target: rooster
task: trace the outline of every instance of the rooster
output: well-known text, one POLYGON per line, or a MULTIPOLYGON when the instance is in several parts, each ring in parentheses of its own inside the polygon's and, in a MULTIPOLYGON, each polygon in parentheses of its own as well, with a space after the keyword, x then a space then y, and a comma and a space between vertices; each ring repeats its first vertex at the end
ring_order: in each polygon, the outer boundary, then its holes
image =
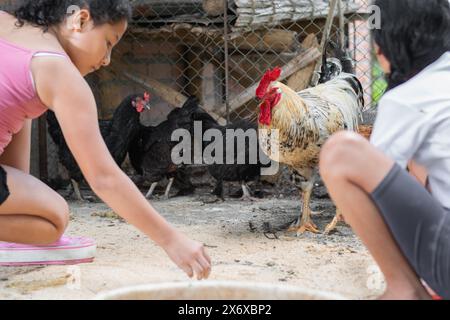
MULTIPOLYGON (((150 95, 146 93, 143 95, 131 95, 124 99, 115 111, 111 120, 99 120, 100 131, 108 149, 116 162, 120 167, 126 157, 130 142, 140 130, 140 114, 145 110, 150 108, 150 95)), ((57 145, 59 159, 61 163, 67 170, 72 184, 73 190, 78 200, 84 200, 80 192, 79 183, 84 180, 83 175, 64 139, 62 132, 55 115, 52 111, 48 111, 47 116, 48 131, 53 141, 57 145)))
MULTIPOLYGON (((342 130, 358 131, 358 121, 364 105, 363 90, 360 82, 354 74, 351 60, 343 50, 335 48, 338 59, 329 59, 323 64, 320 84, 297 93, 285 85, 276 81, 280 77, 281 71, 278 67, 269 71, 263 76, 255 95, 260 99, 259 126, 259 139, 261 148, 268 156, 273 158, 273 149, 278 148, 277 159, 273 159, 290 166, 294 172, 304 179, 299 186, 303 203, 301 215, 289 230, 296 231, 298 235, 306 231, 318 233, 318 228, 311 219, 310 199, 312 191, 318 172, 318 161, 321 148, 328 138, 336 132, 342 130), (276 142, 271 138, 272 130, 278 130, 278 138, 276 142)), ((332 231, 341 217, 338 210, 333 220, 325 229, 325 233, 332 231)))

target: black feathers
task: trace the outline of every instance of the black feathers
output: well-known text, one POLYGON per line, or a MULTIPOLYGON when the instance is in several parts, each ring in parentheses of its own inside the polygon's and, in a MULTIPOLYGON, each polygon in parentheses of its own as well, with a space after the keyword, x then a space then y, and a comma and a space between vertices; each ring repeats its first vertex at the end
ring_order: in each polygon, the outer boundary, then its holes
MULTIPOLYGON (((132 103, 138 97, 142 98, 142 95, 131 95, 124 99, 115 111, 112 120, 100 120, 99 123, 101 134, 111 154, 119 167, 125 159, 130 143, 139 132, 140 128, 139 118, 139 114, 132 103)), ((80 182, 84 179, 80 169, 66 143, 54 112, 48 111, 47 116, 48 131, 53 141, 58 146, 58 154, 60 162, 67 170, 71 179, 80 182)))
POLYGON ((194 157, 193 153, 194 139, 201 139, 202 141, 197 141, 202 147, 203 152, 211 143, 223 143, 224 151, 223 155, 224 164, 208 164, 208 171, 217 181, 216 191, 217 195, 222 196, 222 181, 232 181, 245 182, 257 179, 260 175, 259 146, 254 149, 258 153, 256 163, 249 165, 250 144, 248 140, 244 147, 239 148, 235 142, 234 155, 234 164, 226 164, 226 143, 226 131, 240 129, 244 131, 253 131, 255 138, 254 144, 257 144, 257 125, 248 121, 242 120, 226 126, 221 126, 203 109, 198 104, 196 98, 189 98, 182 108, 175 109, 168 115, 167 120, 155 127, 142 128, 140 133, 130 145, 129 153, 131 162, 138 173, 143 174, 146 180, 153 182, 158 182, 164 177, 175 177, 175 183, 184 183, 187 187, 191 187, 190 181, 185 170, 193 163, 194 157), (171 139, 173 132, 177 129, 184 129, 190 134, 191 142, 191 149, 186 151, 191 162, 178 165, 174 164, 171 154, 173 149, 179 142, 171 139), (218 129, 221 133, 221 141, 203 141, 203 135, 208 129, 218 129), (201 137, 194 137, 194 126, 195 122, 201 123, 201 137), (243 157, 246 164, 236 164, 238 157, 243 157))

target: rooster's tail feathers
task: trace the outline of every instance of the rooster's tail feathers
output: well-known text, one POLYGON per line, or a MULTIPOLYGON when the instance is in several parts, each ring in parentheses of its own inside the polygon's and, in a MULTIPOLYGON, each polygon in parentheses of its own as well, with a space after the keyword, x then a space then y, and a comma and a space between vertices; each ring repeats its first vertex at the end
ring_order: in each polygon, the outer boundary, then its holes
POLYGON ((328 44, 332 49, 333 51, 333 56, 338 59, 341 63, 342 67, 342 71, 346 73, 354 74, 355 70, 354 69, 354 62, 352 58, 351 58, 348 50, 344 48, 343 44, 337 43, 329 39, 328 44))
POLYGON ((324 83, 329 81, 335 78, 343 72, 344 73, 354 74, 354 69, 353 60, 350 56, 347 50, 340 45, 336 43, 331 40, 328 40, 323 52, 322 59, 322 63, 320 76, 319 83, 324 83), (331 57, 328 57, 328 47, 330 47, 332 52, 331 57))

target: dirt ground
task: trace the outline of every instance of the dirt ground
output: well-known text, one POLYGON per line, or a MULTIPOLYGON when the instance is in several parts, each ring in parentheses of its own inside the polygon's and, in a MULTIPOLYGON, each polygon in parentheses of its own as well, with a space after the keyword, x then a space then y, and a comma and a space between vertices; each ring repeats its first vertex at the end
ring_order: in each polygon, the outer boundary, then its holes
MULTIPOLYGON (((295 219, 300 209, 299 197, 276 195, 252 202, 230 199, 223 202, 210 202, 197 192, 194 196, 173 198, 168 200, 152 200, 152 204, 172 223, 181 230, 195 239, 204 243, 213 261, 212 280, 234 280, 281 283, 337 293, 351 299, 371 299, 381 293, 383 283, 372 259, 347 225, 341 223, 334 234, 328 235, 307 233, 298 237, 285 231, 286 225, 295 219)), ((188 281, 187 277, 172 263, 162 250, 134 228, 119 219, 102 203, 85 203, 73 201, 70 204, 72 216, 67 234, 88 236, 96 239, 98 247, 94 263, 79 265, 75 267, 61 266, 14 268, 0 268, 0 299, 91 299, 101 292, 126 286, 171 281, 188 281)), ((313 199, 312 208, 316 211, 325 211, 312 217, 322 231, 335 212, 330 199, 313 199)))

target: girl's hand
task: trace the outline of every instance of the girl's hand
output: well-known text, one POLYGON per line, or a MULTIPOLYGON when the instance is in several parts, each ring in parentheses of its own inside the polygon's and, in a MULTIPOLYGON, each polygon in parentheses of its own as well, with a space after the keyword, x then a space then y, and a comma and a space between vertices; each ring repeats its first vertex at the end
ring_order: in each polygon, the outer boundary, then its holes
POLYGON ((203 245, 196 241, 191 240, 179 232, 176 232, 172 238, 166 244, 162 246, 165 251, 173 262, 187 274, 191 278, 195 276, 199 280, 208 278, 211 270, 211 259, 207 254, 203 245))

